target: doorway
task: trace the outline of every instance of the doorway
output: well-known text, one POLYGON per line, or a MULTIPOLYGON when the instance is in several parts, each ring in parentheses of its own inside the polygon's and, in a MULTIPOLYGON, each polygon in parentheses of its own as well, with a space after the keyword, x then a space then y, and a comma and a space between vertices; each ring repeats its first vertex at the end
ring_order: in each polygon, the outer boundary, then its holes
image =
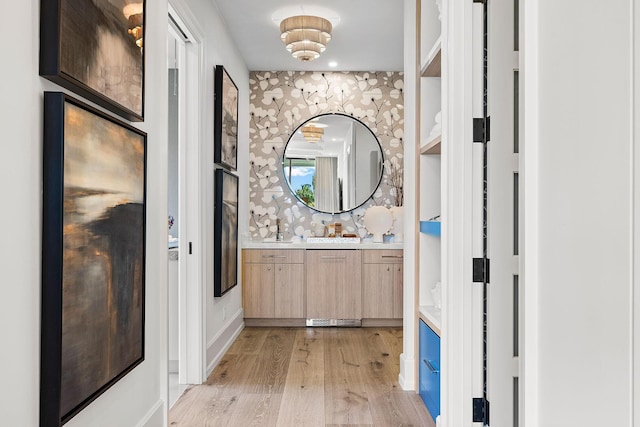
POLYGON ((182 81, 184 77, 184 62, 185 38, 173 19, 169 16, 167 53, 168 81, 168 187, 168 245, 169 251, 168 274, 169 281, 168 310, 169 324, 168 328, 169 403, 170 408, 186 388, 186 381, 180 376, 180 298, 181 290, 184 286, 183 274, 184 266, 184 254, 180 250, 181 228, 183 209, 181 209, 181 175, 181 148, 186 142, 181 127, 184 102, 184 86, 182 81))
POLYGON ((168 273, 168 344, 169 408, 173 405, 189 384, 200 384, 205 374, 204 363, 204 339, 203 280, 200 244, 202 214, 200 208, 201 171, 200 164, 201 129, 200 110, 200 95, 202 54, 198 40, 190 31, 173 7, 169 4, 167 45, 168 107, 167 131, 168 135, 168 180, 167 185, 168 207, 169 260, 168 273))

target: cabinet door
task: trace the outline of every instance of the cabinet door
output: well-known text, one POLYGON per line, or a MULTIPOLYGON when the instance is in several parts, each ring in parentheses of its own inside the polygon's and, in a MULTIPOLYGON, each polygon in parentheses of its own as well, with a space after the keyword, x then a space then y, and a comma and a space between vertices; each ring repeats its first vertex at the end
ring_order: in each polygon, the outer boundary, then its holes
POLYGON ((246 263, 243 267, 243 300, 244 314, 246 318, 274 318, 274 264, 250 264, 246 263))
POLYGON ((274 314, 275 318, 304 318, 304 264, 275 264, 275 301, 274 314))
POLYGON ((362 271, 361 252, 357 250, 307 250, 307 318, 324 319, 362 319, 362 294, 361 287, 362 271))
POLYGON ((403 266, 397 264, 392 266, 394 274, 393 283, 393 318, 399 319, 403 317, 403 266))
POLYGON ((419 393, 434 421, 440 413, 440 338, 420 319, 419 326, 419 393))
POLYGON ((394 298, 394 287, 395 269, 399 266, 392 264, 363 264, 363 318, 393 318, 395 301, 394 298))

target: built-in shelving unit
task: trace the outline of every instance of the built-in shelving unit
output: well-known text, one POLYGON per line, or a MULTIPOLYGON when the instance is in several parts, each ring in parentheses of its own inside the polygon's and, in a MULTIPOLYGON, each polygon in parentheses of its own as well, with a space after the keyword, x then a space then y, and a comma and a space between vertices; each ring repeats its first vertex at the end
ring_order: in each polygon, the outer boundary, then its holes
MULTIPOLYGON (((443 131, 443 81, 448 77, 442 73, 442 61, 446 59, 446 35, 442 33, 440 0, 419 0, 420 8, 419 32, 420 90, 419 108, 420 128, 418 153, 420 153, 418 173, 420 186, 419 199, 420 232, 418 237, 420 262, 418 276, 418 298, 415 317, 416 327, 420 328, 421 322, 439 337, 446 332, 440 329, 441 310, 438 291, 433 293, 437 283, 441 282, 442 248, 441 222, 432 220, 441 216, 442 198, 442 164, 441 157, 446 154, 446 135, 443 131)), ((417 356, 418 390, 434 418, 439 414, 439 391, 436 399, 427 391, 436 386, 428 382, 435 377, 425 374, 425 368, 421 363, 425 349, 424 334, 420 333, 416 347, 420 350, 417 356)), ((437 350, 439 359, 439 346, 437 350)))

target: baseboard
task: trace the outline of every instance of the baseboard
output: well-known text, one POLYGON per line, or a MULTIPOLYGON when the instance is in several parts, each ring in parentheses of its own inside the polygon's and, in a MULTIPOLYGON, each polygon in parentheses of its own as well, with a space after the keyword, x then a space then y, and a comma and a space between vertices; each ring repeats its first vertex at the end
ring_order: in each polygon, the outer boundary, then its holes
POLYGON ((165 417, 166 413, 165 408, 165 402, 162 400, 158 400, 142 419, 137 425, 137 427, 163 427, 165 424, 165 417))
POLYGON ((292 318, 284 319, 280 318, 276 319, 254 318, 248 318, 244 320, 247 327, 306 327, 306 319, 292 318))
POLYGON ((219 332, 207 345, 207 370, 206 377, 208 377, 222 358, 224 354, 245 327, 243 319, 244 313, 242 309, 239 309, 237 313, 227 322, 219 332))
POLYGON ((388 319, 370 318, 362 319, 362 327, 402 327, 403 325, 403 318, 397 319, 388 319))
POLYGON ((416 391, 415 376, 415 359, 407 357, 403 352, 400 356, 400 373, 398 378, 399 384, 402 389, 406 391, 416 391))
MULTIPOLYGON (((258 318, 248 318, 244 320, 247 327, 306 327, 306 319, 292 318, 278 318, 274 319, 258 318)), ((384 319, 370 318, 368 319, 361 319, 361 327, 403 327, 403 319, 384 319)))

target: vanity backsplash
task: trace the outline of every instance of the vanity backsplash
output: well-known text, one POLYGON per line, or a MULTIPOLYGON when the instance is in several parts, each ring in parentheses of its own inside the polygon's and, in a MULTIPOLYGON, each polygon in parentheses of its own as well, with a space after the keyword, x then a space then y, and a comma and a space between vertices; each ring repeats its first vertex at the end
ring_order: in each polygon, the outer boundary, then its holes
POLYGON ((402 72, 315 72, 273 71, 269 72, 250 72, 250 107, 249 230, 253 240, 275 237, 277 229, 276 223, 279 218, 284 240, 289 240, 295 236, 313 236, 313 224, 322 222, 326 224, 341 222, 344 233, 354 233, 362 237, 368 235, 362 221, 366 208, 376 205, 395 206, 398 196, 393 181, 401 181, 403 170, 404 100, 402 72), (320 213, 311 209, 298 200, 291 192, 283 175, 282 158, 288 139, 298 126, 309 119, 323 113, 340 113, 353 116, 369 127, 379 140, 384 154, 383 176, 379 187, 371 198, 360 207, 350 212, 339 214, 320 213))

